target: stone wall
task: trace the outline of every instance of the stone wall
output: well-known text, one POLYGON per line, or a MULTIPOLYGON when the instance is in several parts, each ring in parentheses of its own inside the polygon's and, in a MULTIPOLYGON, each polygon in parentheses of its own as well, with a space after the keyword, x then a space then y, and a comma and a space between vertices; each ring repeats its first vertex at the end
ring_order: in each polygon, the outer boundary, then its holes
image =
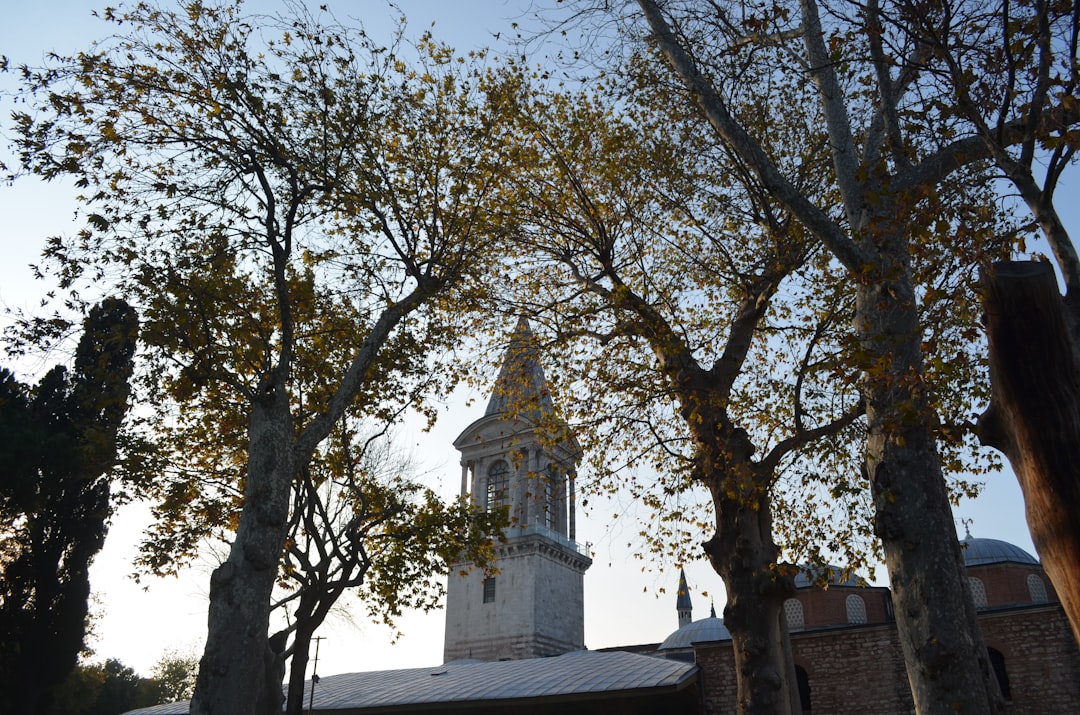
MULTIPOLYGON (((792 634, 792 648, 796 664, 805 670, 810 684, 811 713, 844 714, 906 714, 914 711, 894 624, 853 626, 806 631, 792 634)), ((1080 712, 1080 656, 1061 608, 1055 604, 981 612, 979 616, 986 644, 1003 654, 1011 695, 1005 710, 1012 715, 1080 712)), ((704 712, 715 715, 735 712, 736 689, 733 652, 729 641, 695 646, 697 661, 702 670, 704 712)))

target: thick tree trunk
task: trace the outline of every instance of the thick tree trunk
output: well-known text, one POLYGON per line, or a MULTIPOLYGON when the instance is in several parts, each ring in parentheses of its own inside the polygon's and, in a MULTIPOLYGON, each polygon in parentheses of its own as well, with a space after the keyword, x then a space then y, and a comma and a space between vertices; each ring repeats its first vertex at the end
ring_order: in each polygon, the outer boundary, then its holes
POLYGON ((791 702, 786 680, 788 665, 785 658, 784 635, 780 627, 780 615, 785 594, 785 581, 779 577, 775 568, 778 551, 771 538, 768 498, 762 498, 755 504, 722 497, 714 500, 718 517, 718 533, 704 545, 713 566, 724 581, 727 599, 723 616, 725 625, 731 634, 735 658, 737 689, 737 712, 741 715, 789 715, 791 702))
POLYGON ((1075 637, 1080 642, 1080 443, 1080 368, 1065 306, 1058 288, 1053 268, 1049 263, 1010 262, 997 264, 983 276, 983 302, 987 325, 992 393, 991 403, 978 422, 979 436, 983 443, 998 449, 1009 459, 1023 492, 1029 529, 1036 549, 1064 607, 1075 637))
POLYGON ((253 402, 249 427, 250 445, 244 507, 228 560, 213 572, 211 583, 207 641, 190 710, 195 715, 279 715, 282 706, 281 681, 283 676, 281 654, 271 651, 268 635, 270 601, 286 536, 292 477, 295 473, 292 450, 294 440, 287 394, 283 386, 268 382, 253 402))
POLYGON ((900 638, 915 706, 918 713, 990 713, 1003 711, 964 574, 963 563, 936 446, 929 427, 933 414, 923 394, 921 344, 914 295, 907 265, 905 243, 893 237, 893 251, 881 251, 880 273, 865 279, 857 288, 856 328, 866 359, 863 390, 868 424, 866 464, 875 506, 875 530, 882 542, 900 638))
MULTIPOLYGON (((726 591, 724 622, 732 637, 737 681, 737 712, 741 715, 790 715, 791 703, 786 676, 789 669, 784 644, 785 633, 780 628, 780 615, 784 598, 794 589, 789 579, 782 576, 776 568, 779 551, 772 539, 769 481, 756 474, 751 459, 754 451, 745 431, 722 427, 710 443, 707 434, 699 433, 698 440, 706 483, 713 497, 717 528, 716 534, 704 546, 714 569, 722 578, 726 591)), ((727 419, 704 419, 703 424, 722 424, 727 419)))

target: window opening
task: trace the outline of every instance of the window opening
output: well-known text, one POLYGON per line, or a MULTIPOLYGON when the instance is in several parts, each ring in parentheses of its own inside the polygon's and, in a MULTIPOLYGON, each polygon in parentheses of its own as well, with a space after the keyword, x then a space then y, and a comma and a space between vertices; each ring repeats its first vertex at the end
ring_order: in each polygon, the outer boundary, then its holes
POLYGON ((1032 603, 1044 603, 1048 602, 1048 596, 1045 584, 1041 578, 1036 574, 1029 574, 1027 578, 1027 586, 1032 603))
POLYGON ((859 595, 851 594, 846 599, 847 622, 850 624, 864 624, 868 622, 865 601, 859 595))
POLYGON ((487 511, 491 511, 496 507, 503 504, 507 501, 509 466, 504 460, 499 460, 492 464, 488 471, 485 507, 487 511))
POLYGON ((802 603, 796 598, 790 598, 785 601, 783 605, 786 621, 789 629, 795 629, 804 627, 804 613, 802 603))
POLYGON ((988 606, 987 594, 983 583, 978 577, 968 577, 969 586, 976 609, 986 609, 988 606))

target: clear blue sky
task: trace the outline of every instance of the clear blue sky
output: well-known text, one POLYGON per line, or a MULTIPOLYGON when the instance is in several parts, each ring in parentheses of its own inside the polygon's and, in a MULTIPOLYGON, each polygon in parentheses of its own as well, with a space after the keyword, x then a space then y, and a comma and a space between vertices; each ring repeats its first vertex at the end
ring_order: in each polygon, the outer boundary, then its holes
MULTIPOLYGON (((205 626, 206 596, 210 565, 184 573, 179 579, 150 580, 145 591, 129 579, 135 546, 149 517, 146 507, 134 506, 121 510, 92 572, 100 619, 96 626, 98 658, 116 657, 145 674, 166 647, 200 649, 205 626)), ((593 543, 595 564, 586 576, 586 645, 595 647, 659 641, 675 628, 674 589, 678 574, 674 565, 645 574, 627 546, 639 528, 627 517, 612 524, 605 513, 579 517, 579 540, 593 543), (656 592, 663 587, 669 592, 657 599, 656 592)), ((77 230, 76 206, 68 187, 24 181, 12 188, 0 186, 0 215, 4 218, 3 261, 0 265, 0 307, 32 309, 48 287, 34 282, 27 266, 36 261, 46 236, 77 230)), ((357 608, 355 627, 340 619, 324 630, 319 671, 322 676, 338 672, 431 665, 441 661, 443 614, 407 614, 399 624, 404 636, 392 646, 388 629, 365 623, 357 608)), ((17 3, 5 8, 5 20, 0 29, 0 52, 15 62, 37 63, 50 50, 65 51, 82 48, 102 31, 102 24, 90 18, 91 3, 66 0, 17 3)), ((527 20, 528 0, 400 0, 398 4, 417 33, 435 22, 434 33, 463 51, 491 43, 494 32, 510 33, 511 21, 527 20)), ((991 476, 983 496, 956 509, 957 519, 973 519, 973 534, 1004 539, 1034 553, 1023 517, 1021 496, 1012 473, 991 476)), ((459 478, 458 458, 450 443, 465 426, 483 413, 483 399, 468 407, 465 394, 448 407, 434 432, 427 434, 410 425, 402 435, 424 461, 424 468, 440 477, 446 493, 453 493, 459 478)), ((360 16, 370 34, 389 33, 391 14, 381 0, 338 1, 329 3, 340 18, 360 16)), ((698 618, 708 615, 709 600, 699 595, 704 590, 716 595, 718 612, 723 602, 723 586, 707 564, 700 562, 686 566, 698 618)), ((6 122, 11 108, 10 97, 0 98, 0 122, 6 122)), ((1066 217, 1074 234, 1080 234, 1080 221, 1075 214, 1066 217)), ((268 0, 248 3, 251 9, 277 7, 268 0)), ((0 86, 10 87, 11 77, 0 77, 0 86)))

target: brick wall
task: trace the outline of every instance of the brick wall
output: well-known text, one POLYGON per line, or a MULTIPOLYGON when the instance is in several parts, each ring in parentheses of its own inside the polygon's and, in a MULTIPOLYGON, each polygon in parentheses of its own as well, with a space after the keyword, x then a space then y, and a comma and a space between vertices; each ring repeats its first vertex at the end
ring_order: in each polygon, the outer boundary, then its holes
MULTIPOLYGON (((805 669, 809 678, 812 713, 840 714, 905 714, 914 712, 895 626, 888 624, 805 631, 791 635, 795 663, 805 669)), ((1061 608, 1055 605, 981 612, 979 616, 987 646, 1003 653, 1012 696, 1005 709, 1011 715, 1080 712, 1080 656, 1061 608)), ((703 698, 707 714, 718 715, 734 712, 736 691, 733 653, 730 641, 696 646, 697 661, 702 670, 703 698)))

